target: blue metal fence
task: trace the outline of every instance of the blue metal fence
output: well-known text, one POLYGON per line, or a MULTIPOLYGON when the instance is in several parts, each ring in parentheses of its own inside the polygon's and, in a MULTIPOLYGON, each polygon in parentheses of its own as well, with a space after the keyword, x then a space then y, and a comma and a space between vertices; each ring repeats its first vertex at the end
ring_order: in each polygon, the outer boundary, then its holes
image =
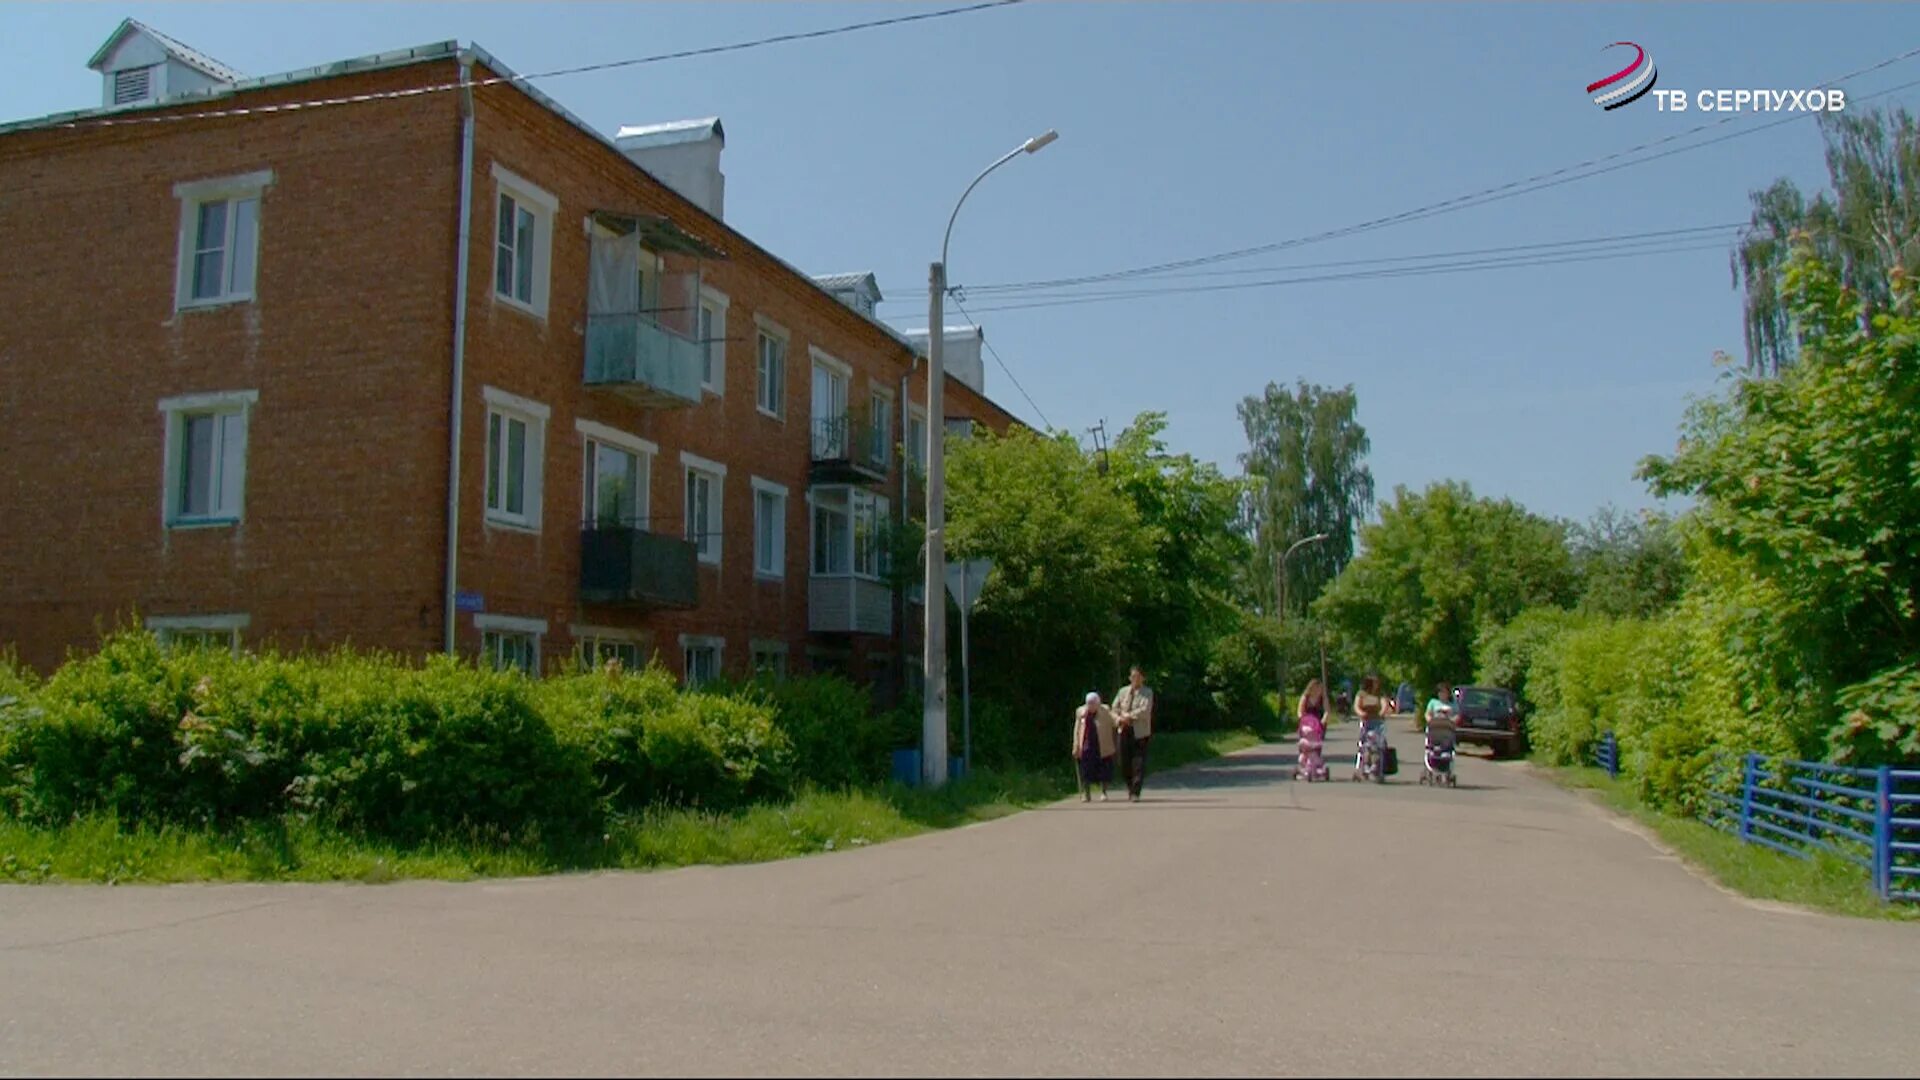
POLYGON ((1594 746, 1589 754, 1592 765, 1606 770, 1611 778, 1618 778, 1620 761, 1618 744, 1613 732, 1606 732, 1594 746))
MULTIPOLYGON (((1706 777, 1707 793, 1700 817, 1746 841, 1805 859, 1819 850, 1858 866, 1871 877, 1876 893, 1885 900, 1920 900, 1920 769, 1847 767, 1751 754, 1717 758, 1706 777)), ((1595 764, 1618 776, 1619 748, 1612 732, 1607 732, 1591 755, 1595 764)))

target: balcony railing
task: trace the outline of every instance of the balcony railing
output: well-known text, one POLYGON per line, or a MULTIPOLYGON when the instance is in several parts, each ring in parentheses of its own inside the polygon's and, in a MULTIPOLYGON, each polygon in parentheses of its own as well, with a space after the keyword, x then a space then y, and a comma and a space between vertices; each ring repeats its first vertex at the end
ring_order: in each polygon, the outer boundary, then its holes
POLYGON ((809 628, 811 632, 838 634, 854 633, 890 636, 893 632, 892 590, 883 582, 853 575, 828 575, 814 574, 809 579, 809 628))
POLYGON ((813 478, 817 483, 849 479, 884 480, 888 474, 887 431, 874 426, 867 418, 851 414, 819 419, 813 421, 811 459, 813 466, 813 478))
POLYGON ((663 408, 687 407, 700 403, 706 358, 706 345, 662 326, 648 314, 589 314, 586 334, 585 385, 609 388, 644 406, 663 408))
POLYGON ((662 535, 632 524, 588 524, 581 533, 580 596, 585 603, 630 605, 656 609, 691 609, 698 605, 697 545, 688 540, 662 535))

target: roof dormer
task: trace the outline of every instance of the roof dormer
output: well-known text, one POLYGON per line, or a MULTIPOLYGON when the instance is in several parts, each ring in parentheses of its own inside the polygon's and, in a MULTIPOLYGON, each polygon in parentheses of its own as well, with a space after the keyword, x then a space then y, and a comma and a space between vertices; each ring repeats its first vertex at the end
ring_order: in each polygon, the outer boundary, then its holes
POLYGON ((158 101, 168 97, 232 85, 244 77, 237 71, 131 18, 125 19, 88 62, 88 67, 103 75, 103 106, 121 107, 158 101))

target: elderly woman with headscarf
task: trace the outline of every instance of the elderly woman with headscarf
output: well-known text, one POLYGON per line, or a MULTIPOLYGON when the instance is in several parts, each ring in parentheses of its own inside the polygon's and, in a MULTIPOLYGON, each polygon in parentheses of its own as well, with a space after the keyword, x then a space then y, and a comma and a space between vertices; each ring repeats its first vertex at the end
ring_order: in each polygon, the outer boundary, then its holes
POLYGON ((1110 709, 1102 703, 1098 693, 1088 693, 1084 706, 1076 710, 1073 734, 1073 752, 1077 767, 1083 801, 1091 801, 1093 785, 1099 784, 1101 801, 1108 801, 1107 785, 1112 773, 1112 760, 1116 750, 1115 719, 1110 709))

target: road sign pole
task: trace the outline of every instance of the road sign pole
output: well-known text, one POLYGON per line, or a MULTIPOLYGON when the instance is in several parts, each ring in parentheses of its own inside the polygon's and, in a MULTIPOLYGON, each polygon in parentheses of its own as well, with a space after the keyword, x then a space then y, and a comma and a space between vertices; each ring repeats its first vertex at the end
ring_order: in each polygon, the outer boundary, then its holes
MULTIPOLYGON (((970 651, 969 618, 971 604, 965 604, 961 610, 961 629, 963 696, 963 745, 962 764, 963 776, 971 773, 972 764, 971 747, 970 696, 970 651)), ((969 580, 971 564, 962 564, 963 590, 971 597, 972 591, 969 580)))

